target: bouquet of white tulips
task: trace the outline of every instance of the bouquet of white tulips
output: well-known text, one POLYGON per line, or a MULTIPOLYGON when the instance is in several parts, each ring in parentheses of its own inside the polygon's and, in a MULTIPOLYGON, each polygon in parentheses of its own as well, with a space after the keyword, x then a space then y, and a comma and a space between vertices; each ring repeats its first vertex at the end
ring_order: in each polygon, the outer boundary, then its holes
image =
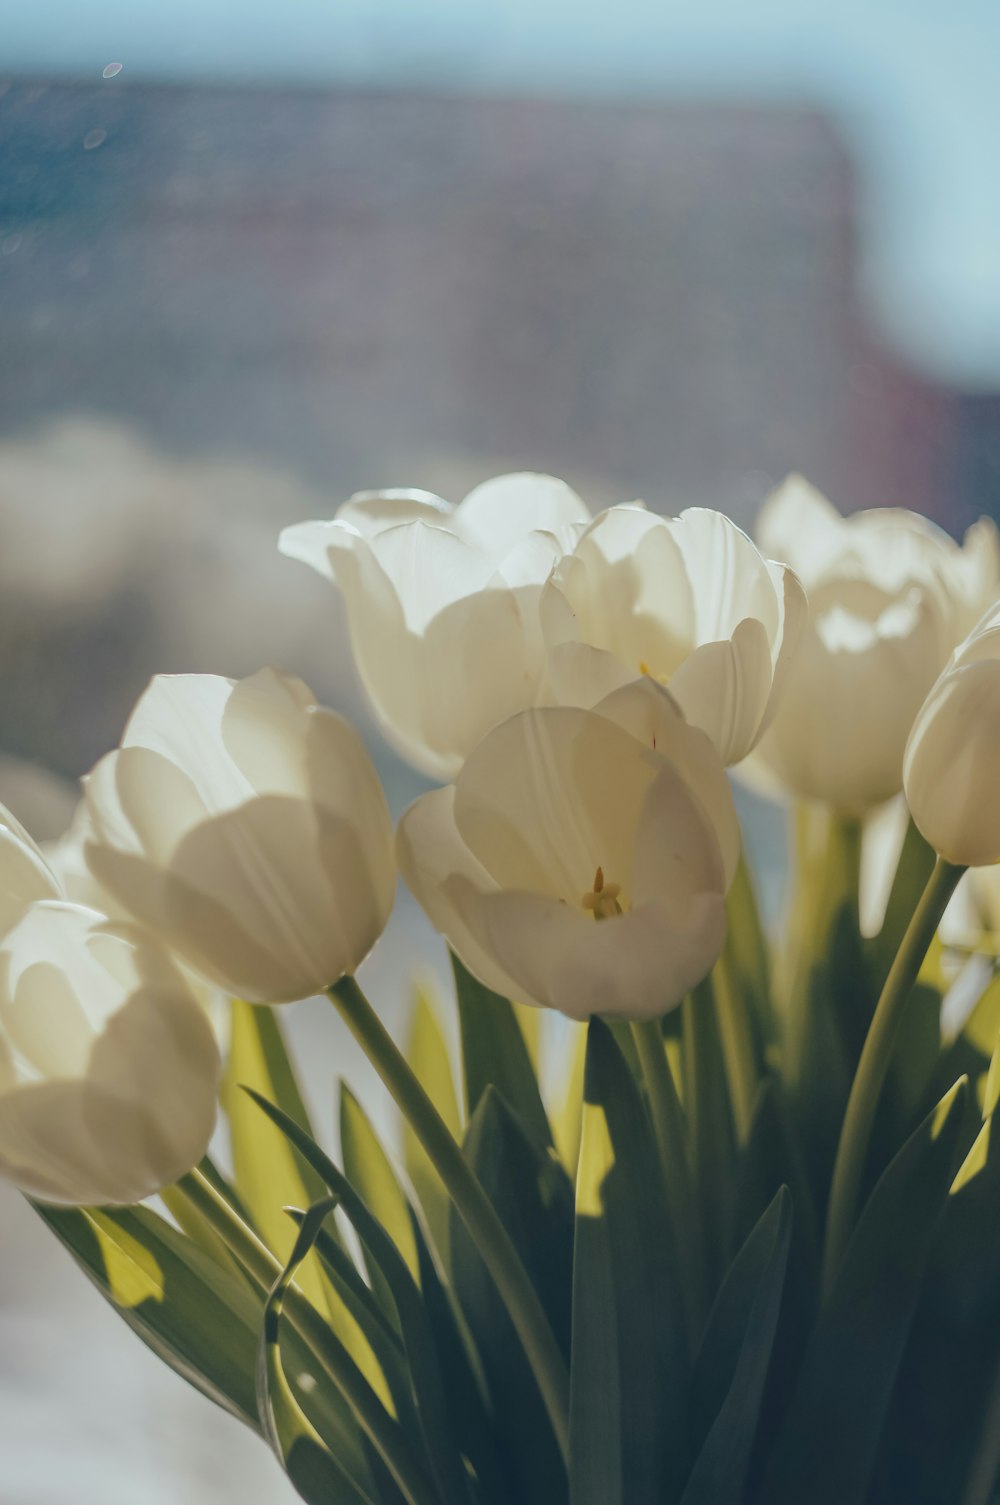
POLYGON ((1000 545, 991 523, 977 523, 961 546, 913 513, 885 510, 844 518, 798 477, 765 503, 756 545, 720 513, 694 509, 669 519, 630 503, 592 517, 572 489, 548 476, 509 475, 480 486, 456 508, 421 492, 362 493, 330 520, 287 529, 281 551, 331 576, 345 597, 353 654, 374 713, 395 749, 438 784, 392 825, 378 777, 358 733, 295 678, 269 669, 239 683, 203 674, 154 679, 114 751, 89 774, 77 823, 46 853, 0 811, 0 1170, 19 1186, 119 1314, 165 1363, 260 1434, 309 1505, 986 1505, 1000 1498, 1000 1153, 991 1129, 1000 1093, 1000 989, 993 981, 1000 850, 1000 545), (344 1083, 336 1160, 313 1132, 276 1007, 325 991, 401 1110, 401 1155, 386 1147, 344 1083), (398 872, 452 952, 460 1073, 453 1074, 450 1021, 420 995, 402 1048, 354 977, 390 918, 398 872), (780 935, 764 932, 728 773, 795 803, 791 894, 780 935), (539 1071, 540 1010, 566 1016, 539 1071), (220 1098, 230 1141, 210 1159, 220 1098))

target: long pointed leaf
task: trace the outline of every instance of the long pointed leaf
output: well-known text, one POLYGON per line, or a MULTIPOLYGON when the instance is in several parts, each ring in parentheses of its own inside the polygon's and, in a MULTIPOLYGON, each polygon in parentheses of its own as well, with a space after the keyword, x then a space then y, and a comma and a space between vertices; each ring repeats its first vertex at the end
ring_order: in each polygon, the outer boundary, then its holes
POLYGON ((781 1189, 745 1243, 724 1281, 711 1314, 694 1373, 692 1419, 695 1436, 706 1435, 682 1498, 682 1505, 741 1505, 779 1316, 792 1224, 792 1198, 786 1187, 781 1189))
POLYGON ((927 1261, 952 1180, 967 1083, 957 1083, 901 1149, 878 1182, 859 1220, 830 1298, 817 1323, 762 1489, 760 1505, 798 1505, 806 1497, 812 1505, 864 1505, 871 1471, 927 1261))
POLYGON ((659 1160, 648 1116, 632 1073, 606 1026, 594 1019, 589 1025, 583 1133, 577 1184, 571 1387, 571 1502, 576 1505, 666 1505, 678 1498, 687 1463, 689 1381, 676 1261, 659 1160))
POLYGON ((493 1085, 512 1110, 521 1119, 528 1136, 544 1152, 552 1143, 551 1131, 525 1038, 510 1002, 484 987, 464 967, 454 954, 452 958, 459 1014, 466 1099, 466 1116, 470 1120, 488 1086, 493 1085))
POLYGON ((193 1242, 147 1208, 89 1209, 58 1208, 36 1204, 36 1210, 124 1321, 167 1365, 211 1399, 257 1430, 258 1422, 253 1387, 253 1366, 260 1306, 244 1283, 210 1260, 193 1242))
MULTIPOLYGON (((345 1175, 374 1217, 383 1226, 399 1252, 412 1276, 418 1275, 418 1260, 408 1201, 387 1155, 366 1114, 347 1085, 341 1082, 340 1095, 341 1149, 345 1175)), ((378 1272, 369 1270, 369 1276, 376 1285, 378 1272)))
POLYGON ((259 1416, 265 1435, 300 1497, 310 1505, 375 1505, 370 1496, 357 1487, 342 1469, 300 1407, 284 1372, 280 1341, 280 1327, 285 1293, 296 1271, 313 1246, 323 1221, 337 1203, 331 1196, 310 1208, 303 1219, 289 1259, 271 1290, 264 1307, 256 1363, 256 1389, 259 1416))
MULTIPOLYGON (((396 1310, 412 1377, 415 1401, 427 1449, 443 1502, 467 1500, 466 1477, 452 1438, 450 1411, 441 1380, 435 1347, 418 1286, 399 1248, 344 1175, 296 1123, 256 1094, 251 1094, 262 1110, 277 1124, 333 1194, 339 1198, 373 1266, 379 1270, 396 1310)), ((411 1222, 410 1237, 415 1250, 418 1229, 411 1222)))
MULTIPOLYGON (((407 1059, 414 1073, 456 1139, 461 1140, 462 1121, 447 1042, 432 1001, 421 988, 416 992, 406 1053, 407 1059)), ((434 1244, 446 1268, 449 1261, 449 1198, 439 1175, 409 1123, 403 1120, 404 1165, 425 1217, 434 1244)))
MULTIPOLYGON (((553 1152, 542 1153, 528 1136, 522 1119, 512 1111, 493 1086, 487 1087, 470 1122, 463 1152, 503 1222, 545 1309, 556 1337, 567 1352, 569 1338, 572 1220, 570 1185, 553 1152)), ((566 1473, 538 1388, 506 1308, 483 1261, 458 1215, 452 1212, 452 1273, 456 1294, 483 1363, 493 1405, 499 1451, 510 1472, 510 1495, 525 1505, 556 1505, 565 1498, 566 1473)))
MULTIPOLYGON (((283 1262, 290 1255, 296 1233, 282 1210, 288 1204, 307 1206, 323 1196, 325 1189, 309 1168, 297 1160, 281 1133, 257 1112, 239 1087, 250 1086, 281 1106, 306 1132, 312 1134, 307 1113, 277 1016, 272 1008, 234 1000, 231 1006, 230 1056, 220 1098, 230 1126, 236 1191, 261 1237, 283 1262)), ((298 1273, 298 1284, 321 1310, 327 1311, 327 1296, 315 1261, 310 1258, 298 1273)))

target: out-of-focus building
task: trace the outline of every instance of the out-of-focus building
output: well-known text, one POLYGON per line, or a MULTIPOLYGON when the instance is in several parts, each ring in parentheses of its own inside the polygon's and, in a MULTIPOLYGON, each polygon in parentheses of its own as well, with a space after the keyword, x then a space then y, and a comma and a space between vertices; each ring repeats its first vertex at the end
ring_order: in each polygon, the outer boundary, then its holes
MULTIPOLYGON (((237 646, 242 612, 254 651, 260 648, 261 599, 316 602, 301 574, 271 552, 273 534, 301 510, 330 510, 357 486, 415 483, 453 494, 500 468, 541 468, 566 475, 596 504, 640 495, 662 510, 698 502, 722 507, 748 525, 761 496, 790 469, 801 469, 845 507, 904 502, 957 527, 993 502, 997 426, 976 420, 986 407, 919 381, 873 345, 857 312, 854 173, 843 142, 824 116, 802 109, 134 86, 12 83, 0 99, 0 436, 16 437, 80 412, 119 426, 111 439, 99 424, 62 473, 62 494, 26 486, 23 461, 0 449, 0 574, 13 526, 43 573, 72 516, 85 547, 69 549, 71 568, 99 570, 100 591, 67 584, 63 603, 31 601, 30 624, 8 578, 0 643, 3 749, 76 774, 114 739, 130 701, 157 667, 247 670, 237 646), (245 469, 240 486, 203 467, 163 485, 161 460, 138 440, 111 511, 100 465, 132 424, 147 442, 183 460, 192 454, 234 456, 245 469), (213 591, 223 597, 230 634, 216 641, 219 614, 197 609, 213 591)), ((273 614, 275 653, 319 675, 321 692, 342 695, 350 671, 333 662, 333 617, 315 625, 324 659, 273 614)))

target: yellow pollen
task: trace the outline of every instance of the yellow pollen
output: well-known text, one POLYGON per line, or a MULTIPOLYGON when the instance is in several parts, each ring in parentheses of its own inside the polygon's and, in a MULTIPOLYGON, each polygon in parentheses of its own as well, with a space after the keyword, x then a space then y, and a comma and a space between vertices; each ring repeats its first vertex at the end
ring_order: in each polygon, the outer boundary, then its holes
POLYGON ((645 659, 639 659, 639 672, 641 676, 648 677, 658 684, 663 685, 667 684, 670 676, 667 674, 656 673, 645 659))
POLYGON ((600 865, 596 868, 592 890, 583 895, 581 902, 584 909, 592 911, 596 920, 603 920, 623 913, 619 898, 621 888, 619 884, 605 881, 603 869, 600 865))

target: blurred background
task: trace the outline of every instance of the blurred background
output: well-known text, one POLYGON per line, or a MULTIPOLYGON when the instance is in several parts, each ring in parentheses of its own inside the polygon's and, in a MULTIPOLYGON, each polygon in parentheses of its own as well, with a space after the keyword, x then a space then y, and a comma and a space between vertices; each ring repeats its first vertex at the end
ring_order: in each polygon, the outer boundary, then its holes
MULTIPOLYGON (((457 500, 477 481, 506 469, 540 469, 566 477, 594 507, 639 496, 659 510, 711 504, 750 527, 761 498, 791 469, 801 470, 843 508, 906 504, 958 532, 983 511, 1000 517, 1000 202, 995 189, 1000 11, 992 0, 839 0, 704 0, 695 8, 642 0, 582 8, 562 0, 153 0, 51 1, 4 16, 0 116, 0 795, 40 839, 59 835, 74 808, 76 779, 117 739, 130 706, 153 671, 189 669, 242 675, 269 661, 301 672, 322 698, 371 726, 358 696, 338 602, 327 586, 274 551, 284 523, 329 514, 357 487, 420 485, 457 500)), ((150 1505, 285 1501, 292 1497, 262 1448, 162 1369, 106 1310, 19 1198, 0 1190, 0 1501, 10 1505, 150 1505)), ((441 956, 404 903, 368 979, 397 1024, 405 1010, 412 953, 440 974, 441 956)), ((319 1123, 332 1122, 333 1076, 357 1063, 318 1003, 295 1011, 319 1123)), ((420 786, 371 735, 396 808, 420 786)), ((763 811, 752 812, 765 862, 775 843, 763 811)))

